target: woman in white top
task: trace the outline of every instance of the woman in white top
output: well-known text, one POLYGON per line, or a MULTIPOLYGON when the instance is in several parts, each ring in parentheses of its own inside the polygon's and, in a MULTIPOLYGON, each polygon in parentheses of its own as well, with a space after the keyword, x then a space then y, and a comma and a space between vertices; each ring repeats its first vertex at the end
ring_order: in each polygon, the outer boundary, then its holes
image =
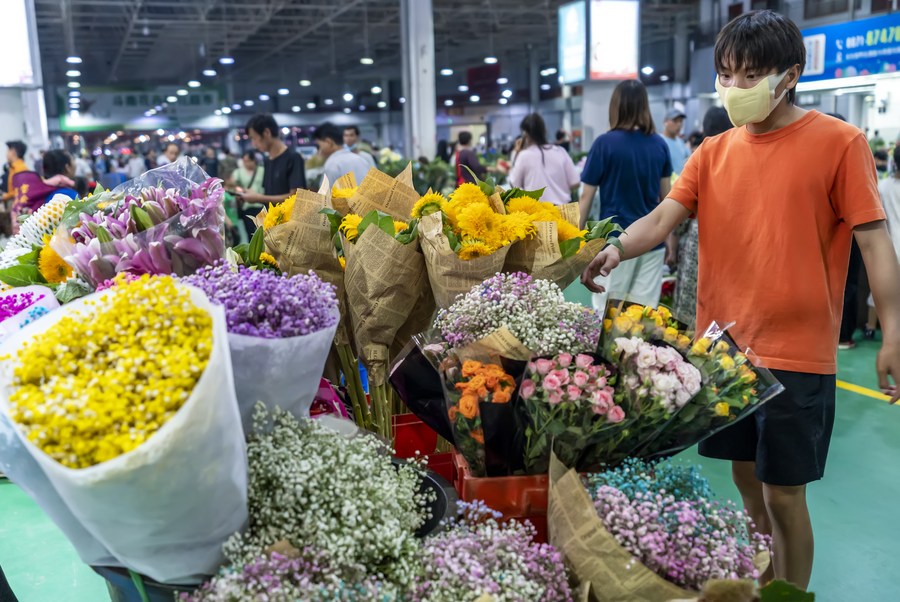
POLYGON ((892 177, 882 180, 879 184, 879 190, 887 219, 887 223, 891 238, 897 255, 900 257, 900 161, 900 145, 894 149, 894 154, 895 170, 892 177))
POLYGON ((572 189, 580 184, 580 176, 570 156, 562 147, 548 143, 546 127, 543 119, 536 113, 525 116, 520 125, 522 136, 517 142, 515 160, 508 178, 509 183, 513 186, 527 190, 545 189, 542 200, 558 205, 566 204, 572 201, 572 189))

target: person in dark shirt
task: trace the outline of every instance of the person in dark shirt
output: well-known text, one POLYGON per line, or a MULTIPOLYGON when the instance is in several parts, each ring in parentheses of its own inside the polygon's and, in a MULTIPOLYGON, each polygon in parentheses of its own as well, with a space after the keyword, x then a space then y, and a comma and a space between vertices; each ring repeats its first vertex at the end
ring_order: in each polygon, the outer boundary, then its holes
POLYGON ((556 140, 555 144, 563 148, 566 152, 570 152, 571 148, 570 141, 566 132, 561 129, 556 132, 556 140))
POLYGON ((279 203, 294 193, 296 189, 307 187, 303 157, 290 150, 279 137, 279 126, 271 114, 256 114, 246 123, 246 131, 254 147, 265 154, 263 186, 264 194, 248 191, 242 193, 242 201, 248 203, 279 203))
POLYGON ((209 177, 219 177, 219 163, 216 154, 215 149, 211 147, 207 147, 202 158, 199 161, 200 165, 209 177))
POLYGON ((471 170, 478 179, 483 179, 487 171, 486 167, 481 164, 477 154, 471 146, 472 138, 472 134, 467 131, 461 131, 458 137, 458 144, 455 154, 455 161, 457 176, 457 185, 468 182, 474 184, 474 179, 468 170, 471 170))

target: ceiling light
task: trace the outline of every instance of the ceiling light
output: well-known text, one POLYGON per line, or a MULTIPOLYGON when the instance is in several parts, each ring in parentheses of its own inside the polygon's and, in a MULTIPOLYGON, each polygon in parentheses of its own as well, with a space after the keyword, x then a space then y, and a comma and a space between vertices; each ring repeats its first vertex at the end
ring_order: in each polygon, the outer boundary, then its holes
POLYGON ((224 56, 219 58, 219 63, 223 65, 230 65, 234 64, 235 60, 233 57, 229 56, 224 56))
POLYGON ((654 72, 654 68, 652 66, 648 65, 646 66, 645 66, 641 69, 641 73, 647 76, 651 76, 654 72))
POLYGON ((69 70, 66 72, 66 76, 69 77, 79 77, 82 73, 78 70, 76 70, 72 69, 74 70, 69 70))
POLYGON ((474 94, 470 96, 469 99, 471 102, 476 103, 480 101, 480 96, 474 94))
POLYGON ((370 57, 364 57, 360 58, 360 63, 364 65, 370 65, 374 64, 374 59, 370 57))
POLYGON ((661 75, 660 77, 660 81, 665 82, 669 81, 670 77, 667 75, 661 75))
POLYGON ((513 94, 512 90, 508 89, 506 89, 502 91, 502 96, 505 98, 510 98, 513 94))
POLYGON ((284 96, 289 94, 289 90, 286 88, 279 88, 277 92, 280 95, 284 96))
POLYGON ((188 94, 188 90, 186 89, 180 89, 175 93, 179 96, 187 96, 188 94))
POLYGON ((69 96, 72 97, 80 97, 81 95, 80 91, 72 90, 70 91, 69 92, 69 96))
POLYGON ((232 111, 232 109, 231 108, 226 106, 227 107, 222 107, 221 112, 227 115, 231 113, 232 111))
POLYGON ((332 105, 333 105, 334 101, 330 98, 327 98, 323 100, 324 104, 329 106, 332 105))
POLYGON ((504 85, 508 84, 509 80, 505 77, 502 77, 497 79, 497 84, 500 85, 504 85))
POLYGON ((347 102, 348 102, 352 101, 354 97, 352 93, 347 92, 343 94, 343 100, 347 102))
POLYGON ((162 136, 165 132, 165 130, 161 128, 156 130, 156 134, 159 136, 162 136))
POLYGON ((398 99, 400 104, 405 104, 406 100, 404 96, 403 98, 402 96, 398 99))
POLYGON ((238 103, 236 103, 232 105, 232 109, 235 110, 239 110, 241 109, 241 105, 238 103))
POLYGON ((365 111, 366 109, 365 105, 360 105, 359 108, 360 111, 365 111))
POLYGON ((167 136, 167 140, 170 141, 170 142, 175 140, 175 136, 172 134, 171 134, 167 136))
POLYGON ((375 95, 381 94, 383 90, 382 89, 381 87, 376 85, 371 88, 371 93, 375 95))
POLYGON ((76 82, 69 82, 68 85, 69 88, 78 88, 80 87, 80 83, 76 82))
POLYGON ((444 101, 444 106, 451 107, 449 106, 453 106, 454 102, 452 99, 448 99, 444 101))
POLYGON ((382 108, 382 109, 387 107, 387 103, 384 101, 379 101, 377 104, 378 108, 382 108))
POLYGON ((213 77, 217 75, 217 72, 213 69, 209 68, 202 71, 202 74, 207 77, 213 77))
POLYGON ((299 85, 303 87, 307 87, 311 86, 311 81, 307 79, 303 79, 299 80, 299 85))
POLYGON ((297 105, 293 105, 295 106, 292 106, 292 111, 295 112, 299 112, 301 111, 301 107, 297 105))
POLYGON ((196 80, 191 80, 187 82, 188 87, 193 88, 197 88, 201 86, 200 82, 196 80))
POLYGON ((542 84, 540 87, 540 89, 544 91, 548 91, 551 89, 551 85, 549 84, 542 84))
POLYGON ((80 105, 80 100, 77 98, 73 98, 69 99, 69 105, 72 106, 76 106, 80 105))
POLYGON ((348 107, 347 107, 343 109, 343 112, 347 114, 351 113, 351 109, 348 107))
POLYGON ((286 127, 282 127, 282 134, 284 135, 288 135, 290 132, 290 128, 286 127))
POLYGON ((494 64, 498 63, 498 61, 497 57, 492 56, 488 56, 484 58, 484 63, 487 64, 494 64))
POLYGON ((153 108, 157 111, 161 111, 162 110, 162 106, 160 105, 158 105, 153 108))
POLYGON ((186 133, 184 131, 180 131, 177 135, 177 136, 179 139, 183 139, 186 137, 186 133))
POLYGON ((270 100, 270 96, 267 94, 260 94, 259 96, 259 100, 262 101, 266 101, 270 100))
POLYGON ((175 96, 169 96, 165 99, 170 103, 173 103, 178 101, 178 98, 175 96))
POLYGON ((245 100, 243 104, 248 107, 250 107, 254 105, 255 104, 253 100, 247 99, 249 100, 245 100))
POLYGON ((307 106, 308 109, 314 109, 316 108, 316 104, 313 102, 308 102, 306 106, 307 106))
POLYGON ((508 99, 506 98, 501 98, 500 97, 499 102, 501 105, 505 105, 508 103, 508 99))
POLYGON ((78 56, 72 55, 74 56, 71 56, 67 57, 66 62, 69 64, 80 64, 82 63, 82 59, 78 56))
POLYGON ((557 73, 557 69, 554 67, 550 67, 541 71, 541 75, 546 77, 547 76, 553 75, 557 73))
POLYGON ((458 86, 458 90, 461 92, 467 92, 469 89, 468 85, 462 84, 458 86))
POLYGON ((69 115, 72 117, 78 117, 80 114, 78 110, 76 109, 71 109, 69 115))
POLYGON ((443 76, 451 76, 453 73, 453 69, 449 68, 442 68, 439 73, 443 76))

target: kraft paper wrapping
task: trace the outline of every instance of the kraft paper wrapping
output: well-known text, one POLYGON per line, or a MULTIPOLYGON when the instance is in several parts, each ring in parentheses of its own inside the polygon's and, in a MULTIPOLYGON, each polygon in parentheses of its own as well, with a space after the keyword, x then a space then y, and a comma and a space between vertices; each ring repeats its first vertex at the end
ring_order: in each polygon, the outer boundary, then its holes
POLYGON ((458 295, 468 293, 473 287, 502 270, 509 248, 505 247, 490 255, 466 261, 461 260, 452 249, 447 238, 443 232, 443 225, 441 213, 436 213, 422 218, 419 225, 421 243, 426 263, 428 276, 437 306, 441 308, 447 308, 452 304, 458 295))
MULTIPOLYGON (((333 186, 335 188, 340 189, 357 188, 357 183, 353 172, 349 172, 336 180, 333 186)), ((349 200, 344 198, 339 198, 332 196, 332 205, 334 209, 338 211, 341 215, 345 216, 351 212, 350 209, 349 200)))
MULTIPOLYGON (((320 210, 326 207, 331 207, 330 190, 326 177, 319 194, 302 188, 297 191, 297 196, 290 221, 273 227, 265 232, 265 243, 267 251, 276 259, 280 268, 290 276, 306 273, 312 269, 322 280, 335 285, 341 316, 341 322, 335 337, 335 344, 341 345, 350 343, 346 320, 348 314, 345 296, 344 273, 336 256, 328 219, 320 210)), ((262 212, 259 219, 260 223, 265 216, 262 212)))
POLYGON ((394 342, 397 334, 407 321, 427 285, 424 260, 416 240, 405 246, 376 226, 368 227, 354 244, 345 242, 344 247, 347 264, 345 283, 347 297, 355 338, 369 373, 370 384, 377 386, 385 382, 390 347, 394 342))
POLYGON ((534 355, 506 326, 502 326, 485 337, 463 348, 457 350, 457 355, 463 360, 472 359, 477 360, 481 357, 489 356, 493 357, 500 356, 519 361, 529 361, 534 355))
POLYGON ((411 162, 403 172, 394 178, 375 168, 371 168, 355 193, 349 200, 350 210, 357 215, 364 216, 375 210, 391 215, 394 219, 406 222, 410 219, 412 208, 420 198, 413 186, 412 168, 411 162))
POLYGON ((390 350, 392 358, 398 357, 405 346, 415 336, 427 330, 433 321, 436 309, 434 296, 426 280, 422 292, 405 323, 398 331, 390 350))
POLYGON ((577 472, 564 466, 553 454, 550 461, 548 521, 550 543, 560 550, 580 582, 590 584, 591 599, 600 602, 664 602, 677 599, 690 600, 696 599, 700 593, 683 589, 663 579, 648 569, 623 548, 605 528, 577 472))

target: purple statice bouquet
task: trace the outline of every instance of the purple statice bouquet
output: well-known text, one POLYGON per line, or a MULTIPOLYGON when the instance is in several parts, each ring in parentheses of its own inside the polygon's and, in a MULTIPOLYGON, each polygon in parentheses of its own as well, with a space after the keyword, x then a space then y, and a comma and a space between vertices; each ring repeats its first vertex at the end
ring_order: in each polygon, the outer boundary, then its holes
POLYGON ((289 277, 269 270, 256 270, 241 265, 234 268, 224 261, 218 261, 212 265, 201 268, 194 274, 183 279, 187 283, 202 289, 214 303, 222 305, 225 309, 228 329, 230 333, 270 339, 304 336, 336 325, 338 320, 337 300, 334 286, 321 280, 313 271, 289 277))
POLYGON ((439 312, 435 324, 445 342, 452 347, 462 347, 482 339, 502 327, 506 327, 521 343, 537 356, 550 356, 560 353, 579 353, 595 351, 601 334, 602 316, 580 304, 567 302, 561 289, 550 281, 534 279, 529 274, 519 273, 499 273, 472 288, 470 292, 460 297, 448 308, 439 312))
POLYGON ((760 575, 755 561, 767 555, 771 542, 768 536, 755 533, 750 518, 732 504, 712 501, 708 482, 694 470, 669 463, 649 464, 629 460, 618 469, 586 477, 595 507, 607 531, 630 553, 648 569, 677 586, 691 590, 699 590, 710 579, 756 579, 760 575))
POLYGON ((71 244, 57 250, 74 269, 92 285, 96 286, 122 272, 138 275, 148 274, 155 275, 172 274, 180 276, 191 274, 202 266, 208 265, 224 256, 224 193, 221 181, 211 177, 185 194, 174 188, 144 187, 138 195, 127 195, 120 201, 93 214, 83 213, 79 216, 80 223, 71 230, 71 244))
POLYGON ((178 600, 182 602, 232 602, 248 600, 266 600, 270 602, 296 602, 301 600, 311 602, 368 602, 374 600, 390 602, 396 597, 384 590, 374 577, 366 577, 354 582, 346 582, 332 569, 326 555, 314 548, 307 547, 295 555, 287 556, 276 552, 258 557, 239 568, 226 568, 194 593, 181 593, 178 600))
POLYGON ((436 600, 501 600, 516 601, 549 600, 564 602, 573 600, 560 552, 550 545, 534 543, 534 526, 511 521, 502 524, 498 522, 500 515, 487 508, 483 503, 478 502, 471 504, 461 504, 461 518, 446 531, 423 542, 421 555, 423 574, 407 599, 411 602, 426 602, 436 600))

